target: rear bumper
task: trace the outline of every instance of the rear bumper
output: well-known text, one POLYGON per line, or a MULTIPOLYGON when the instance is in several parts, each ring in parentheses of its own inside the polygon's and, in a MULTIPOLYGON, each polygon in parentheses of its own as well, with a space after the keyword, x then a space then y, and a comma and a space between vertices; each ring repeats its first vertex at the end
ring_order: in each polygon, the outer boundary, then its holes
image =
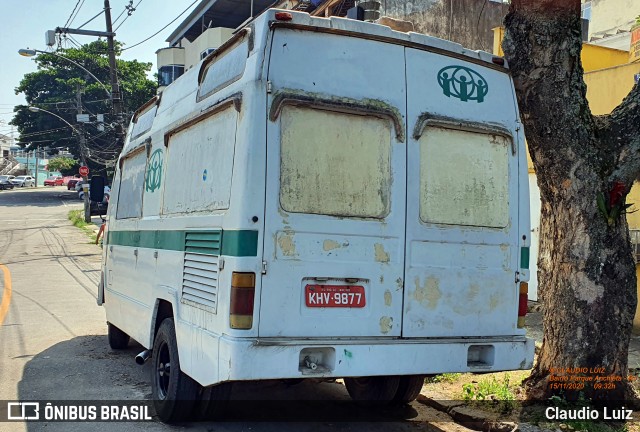
MULTIPOLYGON (((425 375, 449 372, 487 372, 526 369, 532 368, 534 349, 534 340, 521 336, 467 339, 420 339, 387 341, 375 340, 316 340, 312 341, 284 339, 266 339, 252 340, 226 337, 219 339, 218 373, 219 381, 259 380, 264 379, 338 377, 388 375, 425 375)), ((206 385, 215 383, 200 383, 206 385)))

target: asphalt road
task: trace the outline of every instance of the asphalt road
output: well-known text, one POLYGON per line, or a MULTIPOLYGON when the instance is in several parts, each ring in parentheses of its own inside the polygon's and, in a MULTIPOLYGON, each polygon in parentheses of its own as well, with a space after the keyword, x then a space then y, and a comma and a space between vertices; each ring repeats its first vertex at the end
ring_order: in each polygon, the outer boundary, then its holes
MULTIPOLYGON (((143 349, 133 342, 125 351, 113 351, 108 347, 104 310, 96 305, 96 299, 101 249, 91 243, 87 235, 70 224, 66 216, 70 210, 81 208, 81 202, 64 187, 0 191, 0 405, 12 400, 148 400, 150 396, 150 362, 142 366, 135 365, 134 356, 143 349)), ((433 420, 433 412, 415 401, 411 406, 392 412, 382 421, 341 422, 337 421, 307 422, 240 421, 196 422, 174 426, 164 425, 154 416, 152 421, 133 423, 64 423, 50 422, 0 423, 0 431, 164 431, 168 430, 265 431, 303 431, 334 430, 378 432, 383 431, 436 430, 426 420, 433 420)), ((235 385, 232 395, 233 400, 318 399, 331 402, 349 400, 343 384, 305 382, 297 384, 277 382, 263 382, 235 385)), ((242 417, 242 405, 237 403, 232 407, 242 417)), ((332 409, 323 403, 318 409, 332 409)))

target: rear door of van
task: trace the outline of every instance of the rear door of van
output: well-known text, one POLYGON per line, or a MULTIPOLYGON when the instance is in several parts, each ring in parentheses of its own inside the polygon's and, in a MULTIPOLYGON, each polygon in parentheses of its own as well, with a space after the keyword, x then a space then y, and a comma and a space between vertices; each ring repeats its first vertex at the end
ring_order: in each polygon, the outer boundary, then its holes
POLYGON ((403 46, 309 31, 276 29, 273 34, 268 74, 271 90, 268 100, 265 229, 263 258, 266 266, 261 289, 259 337, 401 337, 405 238, 406 90, 403 46))
POLYGON ((510 78, 505 71, 430 52, 406 48, 408 124, 409 129, 408 150, 407 228, 403 338, 511 335, 516 331, 518 287, 516 280, 518 261, 518 224, 519 200, 517 140, 518 126, 514 93, 510 78))

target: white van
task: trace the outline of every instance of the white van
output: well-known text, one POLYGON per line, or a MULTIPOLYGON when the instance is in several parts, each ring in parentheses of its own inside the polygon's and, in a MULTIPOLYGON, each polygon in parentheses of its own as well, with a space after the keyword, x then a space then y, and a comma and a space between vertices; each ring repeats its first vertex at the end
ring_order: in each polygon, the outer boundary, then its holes
POLYGON ((527 171, 524 140, 511 77, 502 59, 422 34, 397 32, 380 25, 339 18, 314 18, 302 12, 268 10, 135 113, 113 182, 99 301, 106 309, 111 347, 124 348, 131 337, 150 350, 138 355, 141 363, 151 356, 153 392, 157 413, 165 422, 190 416, 192 404, 175 401, 226 397, 233 381, 299 378, 343 378, 352 398, 405 403, 417 398, 425 375, 447 372, 482 372, 531 368, 534 346, 522 327, 525 312, 530 238, 527 171))

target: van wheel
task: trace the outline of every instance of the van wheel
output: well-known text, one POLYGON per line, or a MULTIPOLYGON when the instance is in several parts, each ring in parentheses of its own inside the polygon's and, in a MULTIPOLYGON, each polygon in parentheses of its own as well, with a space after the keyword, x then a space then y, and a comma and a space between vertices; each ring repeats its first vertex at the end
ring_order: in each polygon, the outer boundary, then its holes
POLYGON ((402 376, 400 377, 398 389, 393 399, 393 403, 403 404, 407 404, 415 400, 419 395, 425 380, 425 376, 419 375, 414 375, 412 376, 402 376))
POLYGON ((108 326, 108 341, 111 348, 112 349, 116 350, 127 349, 130 338, 127 334, 112 324, 107 322, 108 326))
POLYGON ((152 395, 156 412, 161 420, 168 423, 184 420, 192 413, 197 396, 198 384, 181 371, 176 339, 174 322, 172 318, 165 318, 161 324, 155 337, 152 357, 153 361, 152 374, 152 395))
POLYGON ((204 388, 200 387, 198 394, 198 400, 195 409, 195 413, 200 420, 213 420, 219 418, 226 408, 231 395, 232 383, 228 382, 204 388))
POLYGON ((396 376, 376 376, 373 377, 344 378, 345 385, 350 396, 355 401, 366 403, 388 403, 393 401, 399 387, 400 377, 396 376))

